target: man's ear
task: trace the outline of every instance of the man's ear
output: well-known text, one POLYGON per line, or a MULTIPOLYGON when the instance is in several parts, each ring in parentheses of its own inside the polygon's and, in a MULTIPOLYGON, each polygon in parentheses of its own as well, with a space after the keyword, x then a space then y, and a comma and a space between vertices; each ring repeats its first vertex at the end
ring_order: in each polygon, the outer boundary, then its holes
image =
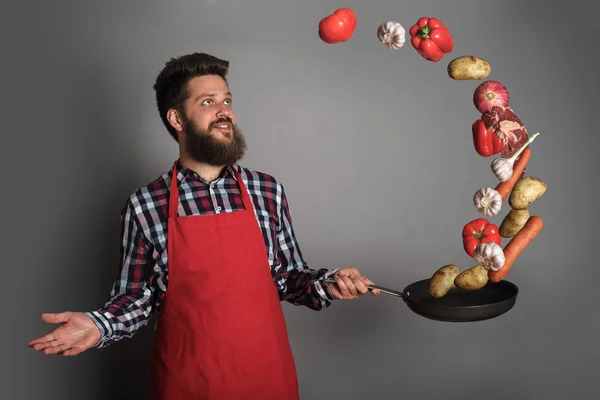
POLYGON ((179 132, 183 131, 183 122, 179 114, 176 110, 172 109, 169 109, 167 113, 167 119, 173 128, 179 132))

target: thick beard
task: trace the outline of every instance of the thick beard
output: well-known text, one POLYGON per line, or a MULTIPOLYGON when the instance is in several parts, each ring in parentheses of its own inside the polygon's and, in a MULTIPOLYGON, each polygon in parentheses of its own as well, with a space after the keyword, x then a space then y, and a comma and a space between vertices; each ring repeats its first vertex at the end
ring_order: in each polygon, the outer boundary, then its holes
POLYGON ((198 162, 216 166, 230 165, 236 163, 243 158, 247 146, 243 135, 237 126, 229 118, 217 120, 209 126, 208 130, 199 129, 192 120, 185 118, 184 125, 186 148, 189 156, 194 160, 198 162), (230 122, 233 131, 226 134, 232 139, 229 143, 223 143, 209 135, 214 125, 221 122, 230 122))

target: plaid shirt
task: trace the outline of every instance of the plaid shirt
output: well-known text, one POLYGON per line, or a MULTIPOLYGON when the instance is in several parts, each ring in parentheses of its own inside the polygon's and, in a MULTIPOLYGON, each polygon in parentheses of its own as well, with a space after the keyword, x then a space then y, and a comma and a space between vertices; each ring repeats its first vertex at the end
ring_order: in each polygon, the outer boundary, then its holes
MULTIPOLYGON (((211 214, 244 210, 240 191, 232 168, 236 168, 244 182, 254 206, 255 215, 262 232, 273 279, 280 296, 280 300, 318 310, 328 307, 334 298, 322 279, 333 274, 336 270, 321 269, 317 271, 309 268, 304 260, 294 234, 286 197, 283 186, 272 176, 236 165, 225 168, 217 180, 211 183, 206 182, 193 171, 184 168, 178 162, 179 200, 178 216, 211 214)), ((168 284, 167 226, 169 196, 172 168, 150 184, 135 191, 126 201, 121 214, 122 225, 121 260, 119 274, 111 291, 110 299, 98 310, 86 313, 100 329, 101 339, 94 347, 104 347, 122 339, 132 337, 138 329, 147 324, 154 312, 159 309, 168 284)))

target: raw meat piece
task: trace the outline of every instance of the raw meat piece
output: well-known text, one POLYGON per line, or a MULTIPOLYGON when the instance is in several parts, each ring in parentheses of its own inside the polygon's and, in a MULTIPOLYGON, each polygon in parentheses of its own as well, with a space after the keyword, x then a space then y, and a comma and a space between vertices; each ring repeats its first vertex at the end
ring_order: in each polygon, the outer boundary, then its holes
MULTIPOLYGON (((528 133, 523 123, 510 107, 494 106, 492 109, 483 113, 481 118, 486 128, 497 134, 504 143, 501 153, 501 158, 509 158, 523 146, 528 141, 528 133)), ((517 160, 521 157, 519 156, 517 160)))

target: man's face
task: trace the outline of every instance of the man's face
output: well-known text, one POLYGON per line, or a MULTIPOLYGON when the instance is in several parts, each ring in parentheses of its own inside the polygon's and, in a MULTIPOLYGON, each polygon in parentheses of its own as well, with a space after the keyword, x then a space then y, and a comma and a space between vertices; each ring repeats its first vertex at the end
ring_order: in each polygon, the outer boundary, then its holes
POLYGON ((245 139, 235 123, 235 115, 232 109, 232 98, 227 85, 221 77, 214 75, 193 78, 189 83, 190 95, 185 106, 185 114, 182 118, 185 145, 188 155, 196 161, 214 165, 226 165, 233 164, 243 157, 246 147, 245 139))

